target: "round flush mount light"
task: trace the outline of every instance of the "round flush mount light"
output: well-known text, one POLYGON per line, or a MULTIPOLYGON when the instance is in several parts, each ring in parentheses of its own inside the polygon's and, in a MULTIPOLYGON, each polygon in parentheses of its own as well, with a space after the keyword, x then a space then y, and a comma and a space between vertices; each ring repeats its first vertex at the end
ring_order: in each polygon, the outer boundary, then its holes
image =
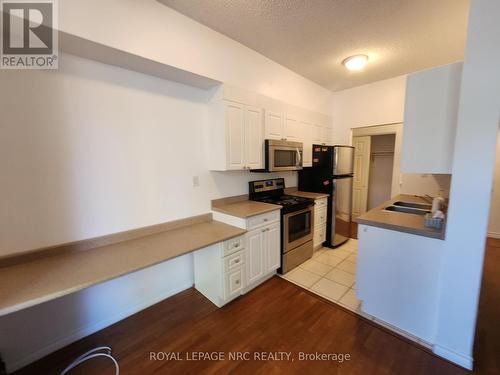
POLYGON ((359 71, 363 69, 367 63, 368 61, 368 56, 363 54, 359 55, 357 55, 351 56, 345 59, 342 63, 348 70, 353 71, 359 71))

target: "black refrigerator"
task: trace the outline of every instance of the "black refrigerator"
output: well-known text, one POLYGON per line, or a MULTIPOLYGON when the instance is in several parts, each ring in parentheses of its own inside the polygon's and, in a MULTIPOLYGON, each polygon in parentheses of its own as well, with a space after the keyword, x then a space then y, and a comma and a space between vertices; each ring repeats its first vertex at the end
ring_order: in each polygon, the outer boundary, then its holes
POLYGON ((352 203, 353 172, 354 162, 354 147, 348 146, 335 146, 313 145, 313 166, 299 171, 299 190, 323 193, 329 194, 327 212, 327 221, 326 240, 323 246, 336 247, 347 241, 351 235, 352 203))

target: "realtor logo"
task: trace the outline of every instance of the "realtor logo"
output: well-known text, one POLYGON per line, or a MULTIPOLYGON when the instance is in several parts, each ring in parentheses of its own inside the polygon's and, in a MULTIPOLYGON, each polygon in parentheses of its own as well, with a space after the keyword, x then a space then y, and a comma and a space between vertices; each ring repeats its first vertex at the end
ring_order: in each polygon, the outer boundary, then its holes
POLYGON ((58 69, 57 42, 57 0, 0 0, 1 26, 0 68, 5 69, 58 69))

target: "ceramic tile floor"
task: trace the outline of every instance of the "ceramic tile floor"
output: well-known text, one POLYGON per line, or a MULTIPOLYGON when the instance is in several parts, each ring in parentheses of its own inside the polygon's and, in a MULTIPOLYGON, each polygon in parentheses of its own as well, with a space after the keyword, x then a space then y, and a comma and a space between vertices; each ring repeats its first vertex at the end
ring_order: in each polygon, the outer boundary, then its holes
POLYGON ((355 291, 357 252, 357 240, 351 239, 343 245, 335 249, 323 248, 316 250, 312 258, 291 271, 285 275, 282 275, 283 278, 346 308, 395 332, 430 349, 432 345, 402 330, 361 311, 360 304, 355 291))
POLYGON ((311 291, 352 311, 359 313, 360 301, 357 299, 355 291, 356 272, 357 250, 357 240, 351 239, 337 249, 323 248, 316 250, 312 258, 281 277, 311 291))

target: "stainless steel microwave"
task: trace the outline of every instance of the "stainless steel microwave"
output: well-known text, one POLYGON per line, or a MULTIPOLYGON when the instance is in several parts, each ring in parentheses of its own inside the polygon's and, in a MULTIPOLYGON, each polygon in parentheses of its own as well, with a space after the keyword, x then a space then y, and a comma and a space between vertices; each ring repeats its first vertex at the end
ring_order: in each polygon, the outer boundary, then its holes
POLYGON ((286 171, 301 170, 303 167, 303 145, 301 142, 297 142, 267 139, 265 142, 265 172, 271 172, 286 171))

